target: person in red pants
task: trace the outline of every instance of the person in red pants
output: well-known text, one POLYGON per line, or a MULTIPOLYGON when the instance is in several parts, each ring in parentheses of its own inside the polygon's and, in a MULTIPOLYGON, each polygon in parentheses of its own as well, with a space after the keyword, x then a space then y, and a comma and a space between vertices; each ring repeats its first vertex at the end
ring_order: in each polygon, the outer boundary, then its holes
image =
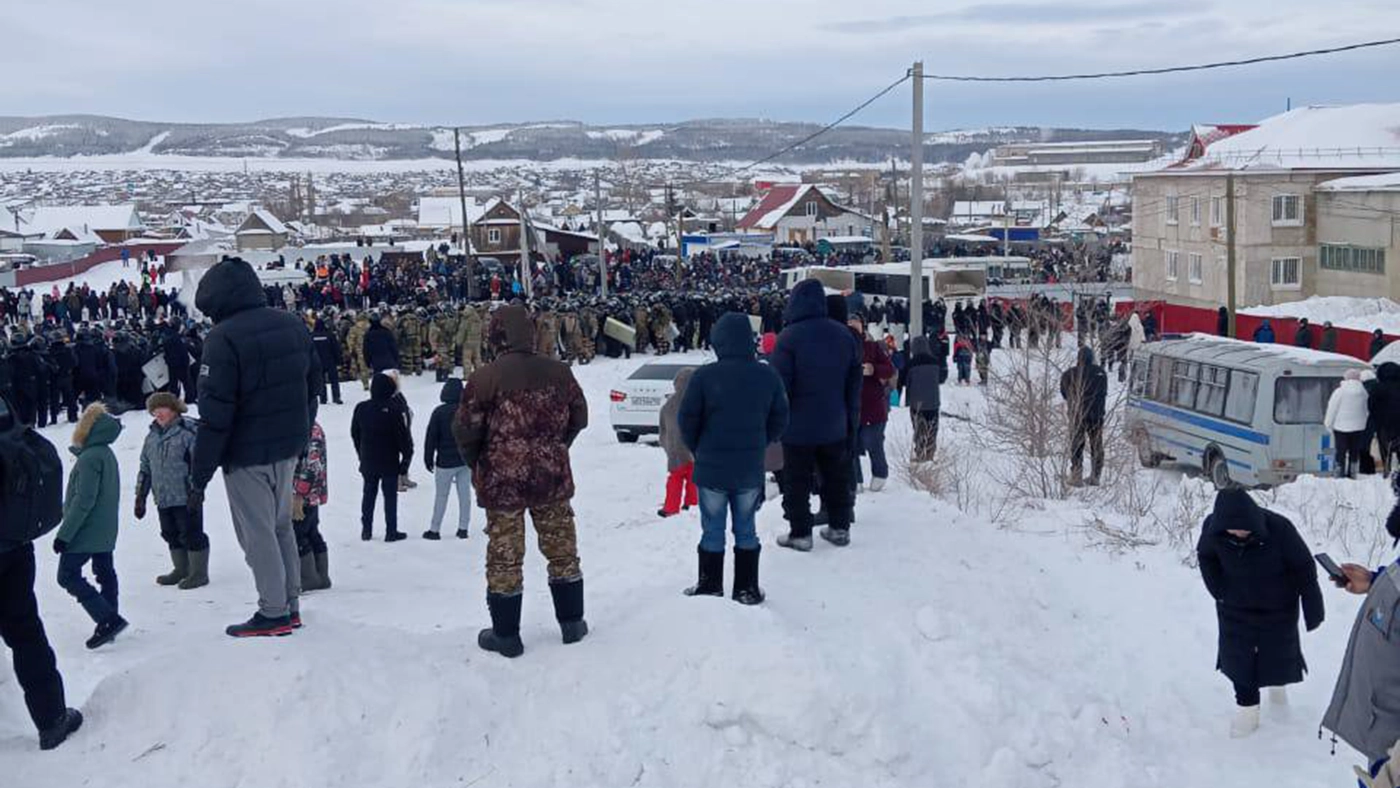
POLYGON ((680 433, 677 419, 679 408, 687 387, 696 369, 692 367, 686 367, 679 371, 674 381, 675 391, 663 406, 660 413, 660 442, 666 454, 668 469, 665 500, 657 515, 664 518, 680 513, 683 507, 687 509, 698 505, 698 489, 693 482, 694 458, 684 444, 680 433))

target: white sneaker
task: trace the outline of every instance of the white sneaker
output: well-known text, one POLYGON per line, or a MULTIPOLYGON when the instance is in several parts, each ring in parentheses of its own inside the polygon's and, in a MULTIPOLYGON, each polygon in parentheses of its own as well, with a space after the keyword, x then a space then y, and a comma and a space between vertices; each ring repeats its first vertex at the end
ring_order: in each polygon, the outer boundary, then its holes
POLYGON ((869 485, 869 492, 876 493, 882 491, 885 487, 886 483, 886 479, 877 477, 872 479, 869 485))
POLYGON ((1258 729, 1260 722, 1260 706, 1238 707, 1235 715, 1231 723, 1230 734, 1232 738, 1245 738, 1252 734, 1258 729))
POLYGON ((1280 706, 1287 706, 1289 702, 1287 691, 1285 687, 1269 687, 1268 697, 1271 705, 1280 706))

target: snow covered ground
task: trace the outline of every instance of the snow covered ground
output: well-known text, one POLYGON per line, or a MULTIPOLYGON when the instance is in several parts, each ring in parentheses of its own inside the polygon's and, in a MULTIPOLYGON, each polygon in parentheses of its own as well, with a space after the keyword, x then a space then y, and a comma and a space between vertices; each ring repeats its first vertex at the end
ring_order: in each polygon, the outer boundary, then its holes
POLYGON ((1400 305, 1387 298, 1368 298, 1344 296, 1314 296, 1303 300, 1273 305, 1256 306, 1241 310, 1242 313, 1263 317, 1307 318, 1310 322, 1320 327, 1323 323, 1329 321, 1339 328, 1347 328, 1369 332, 1379 328, 1388 334, 1400 333, 1400 305))
MULTIPOLYGON (((213 544, 211 586, 190 592, 159 588, 152 582, 168 561, 153 517, 139 523, 125 514, 117 558, 129 631, 97 653, 82 649, 92 623, 53 581, 57 560, 40 544, 38 595, 73 704, 88 716, 84 729, 55 753, 39 753, 11 673, 0 670, 0 762, 9 785, 37 788, 79 785, 124 786, 719 786, 1269 786, 1346 785, 1355 755, 1317 740, 1317 724, 1329 695, 1358 599, 1327 588, 1328 623, 1303 641, 1313 674, 1251 739, 1235 742, 1226 734, 1233 701, 1227 681, 1214 672, 1215 624, 1212 604, 1178 544, 1112 551, 1086 537, 1083 524, 1104 506, 1084 497, 1032 506, 1001 525, 895 480, 885 492, 860 496, 852 547, 797 554, 771 546, 785 527, 776 501, 759 514, 767 604, 757 608, 679 594, 694 578, 698 513, 658 520, 666 463, 655 445, 618 445, 608 426, 608 389, 645 359, 575 368, 589 400, 591 424, 573 449, 580 543, 592 635, 576 646, 561 646, 538 553, 526 559, 525 657, 511 662, 476 649, 475 634, 485 624, 483 512, 475 511, 470 540, 421 541, 431 507, 430 478, 415 457, 417 489, 400 497, 401 526, 412 538, 396 545, 358 541, 359 482, 347 429, 360 386, 346 386, 347 404, 320 411, 331 445, 331 502, 322 512, 335 588, 304 598, 305 629, 286 639, 233 642, 221 630, 250 613, 256 594, 233 538, 221 481, 211 487, 206 520, 213 544)), ((1339 559, 1366 559, 1391 498, 1383 481, 1308 480, 1263 496, 1339 559)), ((982 456, 981 390, 947 387, 944 409, 975 420, 945 419, 939 452, 982 456)), ((1163 517, 1210 498, 1203 482, 1168 470, 1134 472, 1162 490, 1154 510, 1163 517)), ((118 443, 126 513, 147 418, 132 412, 118 443)), ((405 381, 419 441, 439 388, 426 376, 405 381)), ((908 445, 907 412, 892 417, 889 445, 908 445)), ((54 443, 67 444, 68 427, 45 430, 54 443)))

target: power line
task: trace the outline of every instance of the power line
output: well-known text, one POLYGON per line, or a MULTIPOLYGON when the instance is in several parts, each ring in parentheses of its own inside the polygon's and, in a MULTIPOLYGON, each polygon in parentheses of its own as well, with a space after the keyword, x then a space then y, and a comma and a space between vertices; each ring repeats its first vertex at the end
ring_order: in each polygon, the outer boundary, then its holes
POLYGON ((911 78, 907 71, 903 76, 878 92, 838 118, 815 132, 792 143, 765 157, 723 174, 715 179, 727 179, 758 166, 769 162, 808 143, 829 132, 872 104, 911 78))
POLYGON ((1400 37, 1333 47, 1284 54, 1202 64, 1107 72, 1055 75, 992 77, 982 76, 925 74, 923 79, 930 80, 965 82, 1041 82, 1085 80, 1127 77, 1208 70, 1290 60, 1378 47, 1400 44, 1400 37))

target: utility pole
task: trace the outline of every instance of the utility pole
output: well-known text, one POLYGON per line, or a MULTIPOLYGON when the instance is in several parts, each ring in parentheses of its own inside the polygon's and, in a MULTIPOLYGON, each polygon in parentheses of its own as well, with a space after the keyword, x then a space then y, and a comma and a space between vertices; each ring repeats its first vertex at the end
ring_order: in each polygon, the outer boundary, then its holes
POLYGON ((518 191, 518 204, 520 244, 520 269, 522 281, 522 288, 526 299, 532 299, 532 280, 527 231, 528 227, 526 217, 523 194, 523 186, 518 191))
POLYGON ((594 178, 595 184, 596 222, 596 230, 600 245, 598 250, 601 296, 607 299, 608 291, 608 285, 607 280, 608 268, 603 240, 604 238, 603 207, 601 193, 600 176, 595 169, 594 178))
POLYGON ((462 247, 465 255, 467 276, 468 298, 474 300, 478 295, 478 290, 475 261, 471 254, 471 245, 469 239, 467 209, 463 166, 461 157, 460 128, 454 128, 454 147, 456 160, 459 191, 459 204, 462 226, 461 235, 462 247))
POLYGON ((911 231, 909 297, 909 333, 911 337, 923 336, 923 301, 924 297, 923 260, 923 99, 923 61, 916 61, 912 68, 913 113, 912 126, 910 209, 911 231))
POLYGON ((1230 337, 1234 338, 1237 334, 1236 322, 1237 294, 1236 272, 1237 266, 1236 235, 1235 177, 1232 171, 1227 175, 1226 186, 1226 229, 1227 257, 1227 295, 1228 329, 1230 337))

